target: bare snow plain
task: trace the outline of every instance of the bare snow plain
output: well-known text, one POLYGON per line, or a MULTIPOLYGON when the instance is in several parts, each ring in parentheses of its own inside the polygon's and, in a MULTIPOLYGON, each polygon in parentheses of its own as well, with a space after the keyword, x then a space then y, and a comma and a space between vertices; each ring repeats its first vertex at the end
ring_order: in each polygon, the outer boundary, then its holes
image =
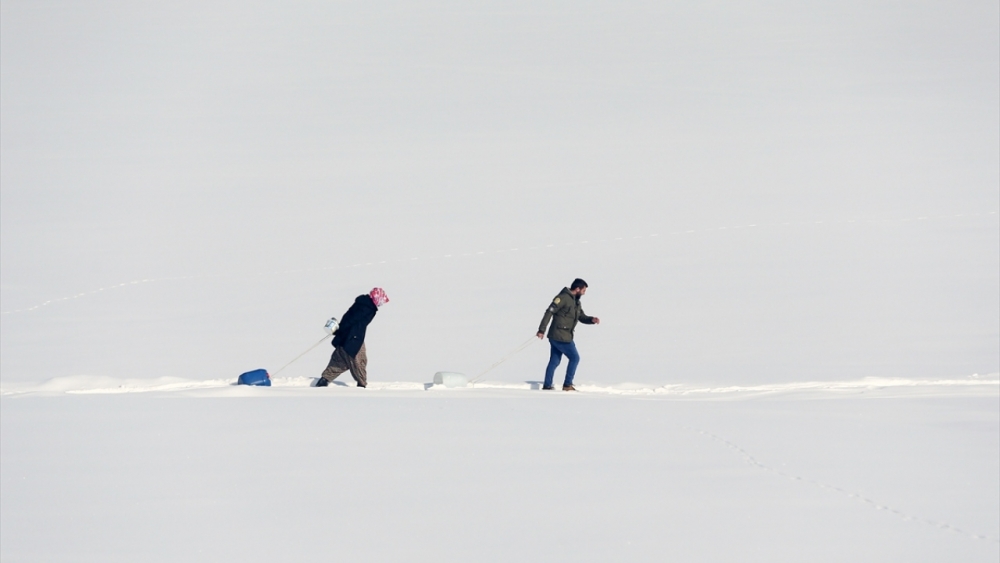
POLYGON ((345 559, 387 561, 993 561, 1000 552, 998 507, 998 380, 983 381, 865 381, 749 389, 660 389, 582 385, 579 394, 534 391, 531 384, 491 384, 461 389, 437 389, 411 383, 374 383, 367 390, 345 385, 310 389, 308 379, 277 380, 273 388, 252 388, 217 382, 175 380, 139 382, 73 379, 7 392, 2 399, 4 561, 324 561, 345 559))
POLYGON ((1000 554, 1000 34, 997 2, 889 1, 653 3, 635 2, 178 2, 138 5, 3 0, 0 17, 0 562, 392 561, 997 562, 1000 554), (548 345, 536 341, 466 389, 430 385, 437 370, 477 376, 534 334, 546 305, 575 276, 591 283, 583 306, 603 323, 577 329, 579 393, 540 392, 548 345), (325 342, 277 374, 277 370, 321 338, 323 323, 376 285, 391 296, 368 330, 370 388, 357 390, 347 375, 327 389, 309 387, 331 353, 325 342), (239 372, 270 369, 272 388, 235 386, 239 372))

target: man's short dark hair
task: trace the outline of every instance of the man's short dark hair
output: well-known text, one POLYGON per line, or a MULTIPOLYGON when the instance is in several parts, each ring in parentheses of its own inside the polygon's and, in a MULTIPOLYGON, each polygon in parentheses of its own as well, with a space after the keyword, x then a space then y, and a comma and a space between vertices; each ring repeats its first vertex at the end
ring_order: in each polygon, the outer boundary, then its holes
POLYGON ((570 289, 573 290, 584 288, 588 287, 588 285, 583 279, 577 278, 572 283, 570 289))

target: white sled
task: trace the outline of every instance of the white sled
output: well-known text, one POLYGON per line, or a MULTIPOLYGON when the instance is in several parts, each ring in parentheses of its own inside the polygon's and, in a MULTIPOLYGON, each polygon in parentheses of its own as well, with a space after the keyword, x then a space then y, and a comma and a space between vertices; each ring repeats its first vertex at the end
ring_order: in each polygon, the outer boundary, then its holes
POLYGON ((437 372, 434 376, 434 384, 451 388, 458 387, 465 387, 469 384, 468 379, 464 374, 452 372, 437 372))

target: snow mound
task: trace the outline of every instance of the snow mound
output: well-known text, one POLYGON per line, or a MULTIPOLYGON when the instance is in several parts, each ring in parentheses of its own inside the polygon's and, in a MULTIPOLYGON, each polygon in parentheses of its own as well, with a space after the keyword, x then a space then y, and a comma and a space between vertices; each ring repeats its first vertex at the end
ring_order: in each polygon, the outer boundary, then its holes
POLYGON ((639 386, 627 383, 610 386, 576 384, 578 391, 582 392, 627 395, 748 395, 790 393, 806 391, 837 392, 860 392, 872 390, 899 389, 926 389, 982 387, 991 388, 1000 388, 1000 380, 995 373, 984 377, 976 375, 962 379, 918 379, 870 377, 852 381, 812 381, 742 386, 736 385, 713 387, 670 384, 657 387, 639 386))
MULTIPOLYGON (((850 381, 809 381, 740 386, 695 386, 682 383, 654 386, 632 383, 609 385, 577 383, 578 393, 583 394, 685 398, 732 398, 797 394, 817 396, 829 396, 863 394, 876 391, 912 394, 945 394, 956 393, 994 394, 1000 391, 1000 374, 989 374, 984 376, 975 375, 964 378, 941 379, 867 378, 850 381)), ((232 388, 237 387, 236 378, 196 379, 173 377, 149 379, 85 375, 56 377, 41 383, 5 383, 0 389, 1 395, 36 394, 113 394, 158 392, 162 393, 232 388)), ((370 382, 365 391, 404 391, 446 390, 486 392, 491 391, 534 391, 540 388, 540 382, 478 382, 463 388, 455 388, 429 383, 398 381, 370 382)), ((272 387, 287 391, 307 393, 333 393, 356 388, 352 381, 337 381, 326 389, 310 390, 316 379, 309 377, 272 377, 272 387)), ((263 393, 267 393, 267 388, 258 388, 263 393)), ((547 394, 563 395, 562 391, 547 394)))
POLYGON ((77 375, 52 378, 42 383, 4 384, 0 390, 0 394, 9 395, 24 393, 36 393, 105 394, 187 390, 220 387, 228 385, 235 385, 236 378, 199 380, 176 377, 142 378, 116 378, 107 376, 77 375))

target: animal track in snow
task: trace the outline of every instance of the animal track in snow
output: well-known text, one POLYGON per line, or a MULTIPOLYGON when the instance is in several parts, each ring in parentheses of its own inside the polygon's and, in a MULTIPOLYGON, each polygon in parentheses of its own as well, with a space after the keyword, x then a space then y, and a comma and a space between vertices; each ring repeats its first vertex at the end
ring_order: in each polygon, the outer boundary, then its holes
POLYGON ((912 515, 869 498, 859 493, 854 492, 816 480, 788 473, 762 463, 743 448, 728 440, 705 430, 687 426, 682 426, 683 429, 694 432, 721 443, 741 456, 748 464, 791 481, 809 484, 825 490, 831 491, 864 504, 876 510, 885 511, 906 521, 917 522, 959 534, 968 538, 996 543, 1000 543, 1000 538, 995 538, 982 534, 972 533, 945 522, 936 521, 912 515))

